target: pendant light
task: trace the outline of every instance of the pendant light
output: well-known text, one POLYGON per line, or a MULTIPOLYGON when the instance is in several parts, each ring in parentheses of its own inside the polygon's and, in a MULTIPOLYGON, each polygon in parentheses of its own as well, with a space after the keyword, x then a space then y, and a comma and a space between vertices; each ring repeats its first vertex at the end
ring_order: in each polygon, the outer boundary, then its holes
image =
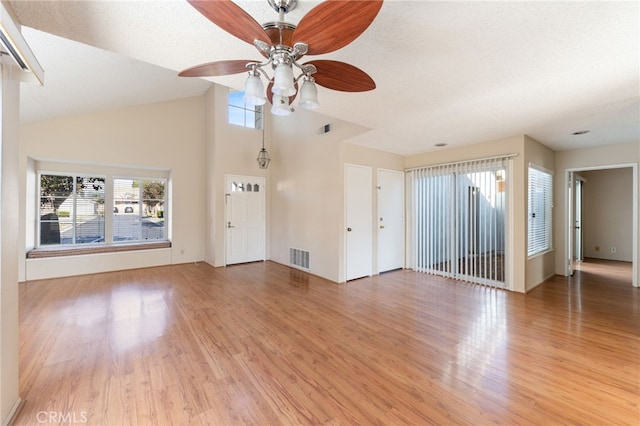
POLYGON ((265 148, 264 143, 264 125, 263 123, 262 134, 262 147, 256 159, 260 169, 267 169, 271 160, 269 155, 265 148))

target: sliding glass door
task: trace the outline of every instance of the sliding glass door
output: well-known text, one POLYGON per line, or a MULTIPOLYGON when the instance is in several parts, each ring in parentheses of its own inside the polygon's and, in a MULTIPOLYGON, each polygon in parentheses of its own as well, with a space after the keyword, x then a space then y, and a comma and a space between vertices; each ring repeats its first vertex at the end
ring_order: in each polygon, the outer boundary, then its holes
POLYGON ((505 287, 506 226, 507 194, 506 187, 508 162, 507 157, 443 165, 411 170, 409 176, 412 194, 412 204, 413 234, 411 240, 413 252, 413 265, 415 270, 492 286, 505 287))

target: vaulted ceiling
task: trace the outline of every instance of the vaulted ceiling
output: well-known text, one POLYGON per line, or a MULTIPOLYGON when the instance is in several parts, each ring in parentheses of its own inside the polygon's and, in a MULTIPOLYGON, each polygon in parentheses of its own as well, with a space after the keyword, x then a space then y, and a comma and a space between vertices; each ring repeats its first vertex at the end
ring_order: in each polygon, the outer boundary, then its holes
MULTIPOLYGON (((640 2, 447 2, 386 0, 375 21, 356 41, 337 51, 313 59, 328 58, 350 63, 367 72, 377 83, 375 91, 360 93, 342 93, 319 87, 320 113, 372 129, 351 140, 355 143, 405 155, 439 149, 433 145, 443 143, 453 147, 526 134, 556 150, 640 141, 640 2), (574 136, 573 131, 590 130, 586 135, 574 136)), ((9 2, 24 30, 25 36, 45 69, 46 87, 22 86, 22 112, 25 123, 59 116, 202 94, 211 81, 241 90, 246 76, 242 74, 205 80, 178 78, 177 71, 205 62, 228 59, 261 59, 254 47, 219 29, 184 0, 154 1, 17 1, 9 2)), ((260 23, 277 20, 277 14, 264 0, 236 1, 260 23)), ((286 16, 286 21, 296 24, 318 1, 298 0, 298 7, 286 16)))

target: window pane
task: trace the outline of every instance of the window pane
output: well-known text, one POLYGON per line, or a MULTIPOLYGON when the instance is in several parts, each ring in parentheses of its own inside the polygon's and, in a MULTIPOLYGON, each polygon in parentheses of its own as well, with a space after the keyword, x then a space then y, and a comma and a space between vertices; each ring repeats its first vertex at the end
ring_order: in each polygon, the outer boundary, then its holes
POLYGON ((261 129, 263 126, 263 106, 246 105, 243 100, 244 95, 244 91, 238 91, 230 90, 228 96, 228 117, 229 123, 249 128, 261 129))
POLYGON ((240 91, 230 91, 228 95, 228 102, 229 106, 234 106, 240 108, 244 108, 245 106, 243 99, 244 95, 244 92, 240 91))
POLYGON ((104 205, 105 201, 104 182, 104 178, 98 177, 80 177, 76 179, 75 206, 75 243, 93 243, 104 242, 105 231, 104 220, 104 205))
POLYGON ((50 175, 44 174, 40 178, 40 245, 46 245, 103 242, 105 233, 104 224, 104 177, 50 175))
POLYGON ((242 108, 235 107, 230 105, 228 109, 229 109, 229 123, 232 124, 241 126, 245 126, 245 110, 242 108))
POLYGON ((165 240, 165 217, 164 212, 165 184, 165 180, 143 180, 142 198, 143 209, 141 234, 142 240, 165 240))
POLYGON ((141 222, 140 215, 140 189, 141 181, 134 179, 114 179, 113 234, 113 242, 124 241, 135 241, 140 240, 140 226, 141 222))
POLYGON ((165 195, 166 181, 161 179, 146 180, 140 179, 114 179, 114 200, 113 241, 166 240, 165 228, 165 195))
POLYGON ((45 175, 40 175, 40 245, 64 244, 72 242, 73 234, 71 221, 71 217, 73 212, 73 200, 69 204, 67 200, 72 197, 74 182, 73 176, 45 175), (61 233, 64 229, 66 237, 63 240, 61 233))
POLYGON ((552 209, 552 176, 550 173, 531 167, 528 170, 528 247, 528 257, 551 249, 552 209))

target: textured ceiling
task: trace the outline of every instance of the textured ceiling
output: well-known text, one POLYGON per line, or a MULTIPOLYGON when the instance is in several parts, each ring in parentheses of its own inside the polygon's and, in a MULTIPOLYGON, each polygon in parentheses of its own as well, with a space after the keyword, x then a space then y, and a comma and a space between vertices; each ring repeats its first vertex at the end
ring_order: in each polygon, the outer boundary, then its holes
MULTIPOLYGON (((434 150, 437 142, 453 147, 526 134, 557 150, 640 141, 640 2, 444 2, 387 0, 372 26, 353 43, 331 54, 316 57, 348 62, 366 71, 377 83, 376 91, 361 93, 345 93, 319 88, 320 113, 373 129, 351 140, 356 143, 403 155, 434 150), (579 137, 570 134, 585 128, 592 132, 579 137)), ((40 120, 59 115, 190 96, 206 91, 206 81, 175 78, 175 72, 200 63, 226 59, 260 59, 254 48, 218 28, 183 0, 156 1, 9 1, 21 24, 41 31, 25 30, 25 36, 45 69, 46 88, 23 87, 23 113, 26 120, 40 120)), ((235 2, 260 22, 274 21, 278 16, 264 0, 235 2)), ((285 17, 294 24, 319 2, 300 0, 296 9, 285 17)), ((242 89, 245 74, 210 80, 232 87, 242 89)))

